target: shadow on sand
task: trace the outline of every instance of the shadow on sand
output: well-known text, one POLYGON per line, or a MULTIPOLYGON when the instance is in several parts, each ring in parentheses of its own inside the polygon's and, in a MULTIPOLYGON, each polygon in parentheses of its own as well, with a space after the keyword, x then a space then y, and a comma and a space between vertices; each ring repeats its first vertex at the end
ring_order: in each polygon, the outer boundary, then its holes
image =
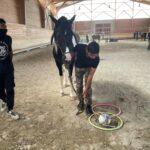
POLYGON ((145 121, 150 121, 148 118, 149 118, 150 110, 150 95, 142 93, 143 92, 134 87, 130 85, 122 83, 118 83, 109 81, 101 81, 97 82, 97 81, 92 83, 94 84, 92 85, 93 89, 93 104, 100 103, 109 103, 114 104, 118 106, 122 109, 123 115, 126 119, 127 116, 128 120, 128 121, 135 120, 139 119, 145 121))

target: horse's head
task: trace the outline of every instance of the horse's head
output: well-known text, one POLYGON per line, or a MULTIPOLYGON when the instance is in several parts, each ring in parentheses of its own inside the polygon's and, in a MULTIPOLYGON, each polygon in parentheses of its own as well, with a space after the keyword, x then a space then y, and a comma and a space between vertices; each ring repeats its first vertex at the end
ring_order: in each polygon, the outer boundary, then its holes
POLYGON ((58 48, 59 48, 64 56, 66 53, 70 53, 73 52, 74 47, 77 42, 76 43, 76 38, 74 32, 72 30, 72 24, 75 18, 75 16, 74 16, 69 20, 65 17, 63 16, 57 20, 57 19, 50 15, 51 18, 55 25, 54 26, 54 32, 52 36, 51 42, 52 44, 53 40, 57 47, 58 48))

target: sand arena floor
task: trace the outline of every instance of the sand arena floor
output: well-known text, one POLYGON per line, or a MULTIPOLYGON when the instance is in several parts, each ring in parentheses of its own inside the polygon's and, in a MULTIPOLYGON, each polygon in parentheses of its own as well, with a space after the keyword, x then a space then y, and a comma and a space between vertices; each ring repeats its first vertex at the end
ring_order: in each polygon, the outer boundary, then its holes
POLYGON ((120 106, 123 112, 121 116, 125 123, 123 127, 120 130, 107 132, 96 129, 89 124, 86 116, 84 113, 78 116, 75 115, 77 111, 76 106, 78 101, 72 100, 69 96, 69 87, 65 88, 65 95, 60 98, 59 89, 59 79, 58 72, 55 66, 54 60, 51 56, 51 48, 49 47, 35 50, 15 55, 13 60, 15 68, 16 93, 15 98, 15 110, 20 114, 21 119, 17 121, 10 120, 4 113, 0 114, 0 150, 82 150, 150 150, 150 69, 150 51, 146 51, 147 45, 147 41, 120 41, 113 43, 101 43, 101 54, 100 52, 101 61, 94 77, 93 86, 93 103, 111 103, 120 106))

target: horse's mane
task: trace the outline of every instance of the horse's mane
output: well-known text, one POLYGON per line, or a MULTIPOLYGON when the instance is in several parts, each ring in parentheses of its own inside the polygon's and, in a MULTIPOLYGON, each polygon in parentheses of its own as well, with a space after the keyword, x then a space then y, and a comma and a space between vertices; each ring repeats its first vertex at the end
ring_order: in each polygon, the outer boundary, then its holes
POLYGON ((71 25, 67 19, 67 18, 63 16, 59 18, 57 22, 55 27, 57 28, 58 27, 62 27, 60 28, 64 29, 65 32, 65 29, 72 31, 71 25))
POLYGON ((65 23, 65 25, 68 21, 66 17, 63 16, 59 18, 57 22, 58 24, 63 23, 61 24, 65 23))
POLYGON ((54 41, 57 47, 58 47, 64 52, 66 51, 66 47, 67 49, 68 47, 71 52, 74 46, 76 42, 77 43, 76 37, 72 29, 72 24, 75 17, 76 16, 72 17, 73 18, 69 20, 64 16, 63 16, 58 19, 58 20, 52 17, 51 17, 52 19, 55 24, 54 29, 54 31, 51 38, 51 45, 53 42, 53 38, 54 40, 54 41), (72 41, 73 37, 75 42, 73 44, 73 39, 72 41))

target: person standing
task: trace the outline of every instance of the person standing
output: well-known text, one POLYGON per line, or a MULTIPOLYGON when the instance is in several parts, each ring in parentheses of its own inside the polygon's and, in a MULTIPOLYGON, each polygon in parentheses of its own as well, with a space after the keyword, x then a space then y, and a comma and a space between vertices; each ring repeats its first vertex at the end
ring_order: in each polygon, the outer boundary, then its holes
POLYGON ((88 116, 92 114, 93 114, 92 107, 92 86, 91 88, 92 80, 98 65, 100 61, 99 53, 100 49, 99 44, 94 41, 92 43, 91 41, 88 45, 84 44, 77 44, 75 48, 75 68, 76 86, 77 98, 79 99, 79 103, 77 107, 78 109, 78 113, 76 114, 83 112, 85 108, 85 112, 88 116), (85 80, 85 83, 83 87, 83 84, 83 80, 85 80))
POLYGON ((19 119, 19 115, 13 111, 14 103, 14 89, 15 85, 14 80, 14 68, 12 60, 13 53, 12 50, 12 39, 11 37, 7 35, 7 28, 6 21, 2 18, 0 18, 0 107, 0 111, 5 111, 5 109, 7 113, 11 118, 16 120, 19 119))

